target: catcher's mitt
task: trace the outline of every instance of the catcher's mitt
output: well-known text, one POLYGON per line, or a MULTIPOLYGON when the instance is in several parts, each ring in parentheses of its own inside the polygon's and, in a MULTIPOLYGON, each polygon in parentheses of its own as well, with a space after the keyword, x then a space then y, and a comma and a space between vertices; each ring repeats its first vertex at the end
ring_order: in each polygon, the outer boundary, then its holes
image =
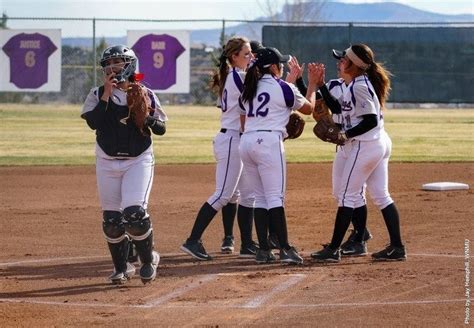
POLYGON ((142 85, 138 83, 131 83, 127 90, 127 103, 129 110, 129 115, 126 119, 130 117, 136 126, 143 135, 144 133, 145 121, 148 116, 150 112, 150 100, 147 89, 142 85))
POLYGON ((331 113, 324 100, 324 99, 321 98, 316 100, 315 107, 312 113, 313 118, 318 122, 319 121, 324 117, 328 117, 331 116, 331 113))
POLYGON ((313 130, 314 134, 321 140, 339 145, 343 145, 347 139, 346 134, 341 133, 339 129, 330 116, 328 116, 320 119, 314 127, 313 130))
POLYGON ((294 139, 299 137, 302 133, 304 129, 305 123, 304 119, 298 114, 294 112, 290 115, 288 123, 286 126, 286 130, 288 135, 288 137, 284 139, 294 139))

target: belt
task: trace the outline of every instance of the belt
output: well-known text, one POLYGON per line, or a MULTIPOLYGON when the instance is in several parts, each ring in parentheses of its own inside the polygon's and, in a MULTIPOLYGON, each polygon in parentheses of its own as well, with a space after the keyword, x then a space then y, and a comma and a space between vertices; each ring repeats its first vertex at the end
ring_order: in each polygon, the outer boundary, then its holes
POLYGON ((221 133, 226 133, 227 131, 227 129, 225 128, 223 128, 221 129, 220 130, 221 133))
POLYGON ((258 132, 273 132, 273 130, 255 130, 258 132))

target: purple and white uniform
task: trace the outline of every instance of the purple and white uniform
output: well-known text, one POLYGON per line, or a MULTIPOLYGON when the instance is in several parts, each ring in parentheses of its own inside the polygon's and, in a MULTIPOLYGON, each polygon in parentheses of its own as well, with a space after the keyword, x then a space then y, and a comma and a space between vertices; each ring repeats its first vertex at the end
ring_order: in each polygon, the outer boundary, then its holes
POLYGON ((140 38, 132 47, 138 57, 140 65, 140 71, 145 74, 143 82, 152 89, 157 90, 165 90, 176 84, 176 59, 186 50, 175 37, 167 34, 149 34, 140 38))
POLYGON ((240 121, 241 111, 239 105, 239 98, 243 89, 243 81, 245 77, 245 72, 238 68, 234 67, 229 72, 226 78, 225 86, 222 94, 220 98, 220 107, 222 111, 221 120, 221 130, 215 137, 213 141, 213 146, 216 163, 216 189, 214 193, 207 201, 217 212, 228 203, 235 203, 240 196, 239 204, 246 207, 254 207, 254 202, 253 191, 249 187, 245 174, 243 174, 243 165, 239 155, 240 134, 240 121))
POLYGON ((36 89, 40 87, 48 81, 48 57, 58 49, 48 36, 37 33, 30 34, 22 33, 13 37, 3 46, 3 50, 10 59, 10 82, 19 88, 24 89, 36 89))
POLYGON ((266 74, 259 80, 255 97, 251 102, 240 104, 246 116, 245 131, 241 139, 240 148, 241 157, 250 182, 255 193, 255 207, 269 209, 284 206, 286 183, 286 161, 283 140, 287 135, 286 128, 291 112, 300 109, 307 101, 294 85, 275 78, 271 74, 266 74))
POLYGON ((366 204, 364 187, 366 186, 375 204, 381 209, 393 203, 388 190, 388 163, 391 152, 392 143, 390 138, 384 129, 384 123, 379 100, 371 83, 366 75, 362 75, 355 78, 345 89, 342 104, 343 130, 347 130, 362 122, 362 115, 371 114, 376 114, 378 122, 377 126, 367 132, 349 139, 343 146, 338 148, 333 166, 333 187, 337 194, 339 206, 357 208, 366 204))

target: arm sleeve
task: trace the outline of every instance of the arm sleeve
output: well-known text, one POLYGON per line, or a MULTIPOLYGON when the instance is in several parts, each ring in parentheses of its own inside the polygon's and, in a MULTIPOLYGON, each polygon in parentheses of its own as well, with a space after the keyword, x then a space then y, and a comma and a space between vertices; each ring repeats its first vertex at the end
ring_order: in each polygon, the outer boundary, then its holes
POLYGON ((326 104, 330 109, 333 114, 340 114, 341 112, 341 108, 340 104, 330 93, 325 83, 323 86, 319 88, 319 90, 326 104))
POLYGON ((362 120, 359 124, 345 132, 348 138, 352 138, 356 136, 361 135, 369 131, 375 127, 377 126, 377 115, 375 114, 365 114, 367 115, 362 115, 362 120))
POLYGON ((295 81, 296 86, 302 95, 306 95, 307 91, 307 87, 305 83, 303 78, 302 77, 298 77, 300 78, 297 78, 296 83, 295 81))

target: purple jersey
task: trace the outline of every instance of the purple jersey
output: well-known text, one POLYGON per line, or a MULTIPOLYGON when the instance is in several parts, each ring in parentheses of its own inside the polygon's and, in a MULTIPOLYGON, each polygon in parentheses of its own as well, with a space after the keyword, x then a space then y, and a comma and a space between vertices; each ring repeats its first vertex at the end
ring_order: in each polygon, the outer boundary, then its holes
POLYGON ((176 59, 186 50, 175 37, 167 34, 149 34, 140 38, 132 47, 136 54, 139 60, 139 69, 145 76, 143 81, 149 88, 157 90, 165 90, 176 83, 176 59))
POLYGON ((19 88, 28 88, 35 89, 40 87, 48 81, 48 57, 58 49, 51 40, 46 36, 38 33, 30 34, 22 33, 14 36, 4 45, 3 50, 10 59, 10 82, 19 88))

